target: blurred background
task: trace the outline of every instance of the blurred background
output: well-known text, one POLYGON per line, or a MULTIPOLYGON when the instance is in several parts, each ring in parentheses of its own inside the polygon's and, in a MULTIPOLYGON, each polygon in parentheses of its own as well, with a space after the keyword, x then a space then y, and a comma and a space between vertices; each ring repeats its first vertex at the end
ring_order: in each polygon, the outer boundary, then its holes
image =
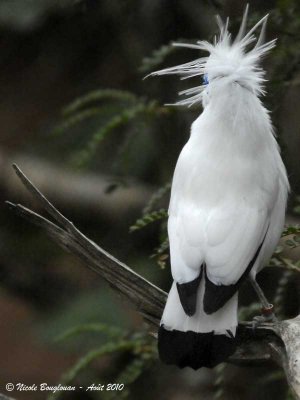
MULTIPOLYGON (((164 103, 176 102, 178 90, 190 87, 193 82, 181 82, 174 77, 142 79, 152 70, 189 61, 196 57, 195 51, 171 47, 170 42, 180 40, 191 42, 201 39, 211 40, 217 31, 213 15, 230 16, 232 33, 237 32, 245 2, 234 0, 25 0, 0 0, 0 104, 1 139, 0 148, 0 246, 1 250, 0 287, 0 392, 5 393, 5 384, 22 382, 28 385, 46 382, 50 385, 61 383, 87 386, 93 383, 125 383, 125 391, 112 393, 86 392, 52 395, 42 392, 10 392, 18 400, 130 398, 177 400, 200 399, 279 400, 291 398, 282 372, 271 364, 243 367, 222 365, 214 370, 195 371, 164 366, 157 359, 155 340, 149 337, 140 317, 97 276, 82 265, 76 258, 60 249, 41 231, 10 213, 3 201, 8 200, 34 207, 33 202, 14 175, 11 165, 14 161, 61 211, 89 237, 151 281, 168 291, 171 283, 166 235, 166 209, 168 205, 170 182, 178 155, 189 135, 190 124, 201 112, 199 106, 191 109, 164 107, 164 103)), ((280 318, 290 318, 299 314, 300 292, 299 255, 300 185, 300 8, 298 0, 250 1, 250 24, 269 12, 268 38, 278 37, 278 46, 268 57, 264 66, 268 72, 267 95, 264 100, 271 112, 292 187, 287 219, 288 229, 269 266, 259 275, 259 281, 275 304, 280 318)), ((241 318, 249 319, 259 310, 252 288, 246 283, 240 292, 241 318)))

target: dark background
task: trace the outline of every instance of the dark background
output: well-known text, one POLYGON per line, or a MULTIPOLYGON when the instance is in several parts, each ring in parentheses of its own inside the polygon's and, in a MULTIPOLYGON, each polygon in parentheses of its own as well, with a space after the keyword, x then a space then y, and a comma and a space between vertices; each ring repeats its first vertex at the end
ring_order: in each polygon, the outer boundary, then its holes
MULTIPOLYGON (((63 373, 92 347, 105 342, 104 336, 90 335, 57 343, 54 339, 66 330, 84 323, 104 323, 134 332, 143 329, 142 321, 100 278, 82 266, 78 260, 61 250, 47 238, 44 233, 11 214, 3 202, 7 199, 30 206, 34 205, 14 175, 11 165, 15 161, 61 211, 91 238, 150 280, 167 290, 170 284, 168 261, 164 270, 150 256, 162 237, 163 227, 158 221, 130 235, 129 228, 141 214, 143 208, 153 192, 170 181, 179 152, 188 138, 190 125, 201 109, 166 111, 162 104, 176 101, 178 89, 190 87, 190 82, 179 82, 175 77, 141 79, 154 69, 190 61, 195 53, 187 50, 159 52, 160 63, 153 64, 145 59, 162 46, 179 39, 211 39, 216 30, 213 15, 230 16, 232 31, 236 32, 245 3, 235 0, 213 1, 197 0, 59 1, 43 0, 17 1, 1 0, 0 7, 0 109, 1 132, 0 155, 0 246, 1 250, 0 321, 0 392, 5 393, 6 382, 32 384, 58 384, 63 373), (65 106, 89 91, 111 88, 135 93, 140 104, 156 100, 156 112, 138 115, 110 130, 85 163, 81 162, 82 152, 95 132, 129 107, 128 101, 115 103, 105 98, 97 106, 101 111, 76 123, 65 118, 61 113, 65 106)), ((300 110, 299 71, 300 49, 300 9, 297 1, 249 1, 251 23, 270 11, 268 38, 278 37, 278 48, 265 60, 268 76, 266 103, 272 114, 292 188, 287 220, 297 224, 297 196, 300 192, 300 110)), ((132 385, 129 398, 162 399, 284 399, 287 395, 286 384, 281 372, 271 365, 245 368, 227 367, 225 372, 180 370, 153 362, 132 385)), ((126 360, 117 353, 98 359, 74 380, 79 384, 115 381, 126 360)), ((289 274, 281 299, 285 317, 297 316, 299 307, 299 274, 289 274)), ((271 299, 283 274, 279 268, 267 268, 261 275, 261 281, 271 299)), ((16 399, 46 399, 46 394, 39 392, 11 392, 16 399)), ((240 295, 243 306, 252 303, 254 294, 245 284, 240 295)), ((81 395, 77 395, 79 399, 102 399, 101 394, 81 395)), ((160 201, 160 207, 168 207, 168 194, 160 201)), ((290 257, 299 259, 295 249, 290 257)))

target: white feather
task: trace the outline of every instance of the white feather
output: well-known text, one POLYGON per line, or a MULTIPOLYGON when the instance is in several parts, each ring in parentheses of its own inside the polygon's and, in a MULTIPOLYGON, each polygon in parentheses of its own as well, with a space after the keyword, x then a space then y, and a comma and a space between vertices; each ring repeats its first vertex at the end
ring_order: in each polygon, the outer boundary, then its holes
POLYGON ((181 305, 176 287, 174 283, 173 284, 169 294, 168 299, 161 321, 165 328, 166 329, 170 330, 174 329, 186 332, 186 331, 190 331, 206 333, 213 331, 217 334, 227 334, 229 329, 235 336, 237 323, 237 307, 238 303, 237 294, 232 297, 222 308, 212 315, 207 315, 203 310, 204 281, 202 280, 198 293, 196 314, 192 317, 188 317, 184 312, 181 305))
MULTIPOLYGON (((288 186, 285 169, 280 157, 268 114, 257 97, 237 84, 228 86, 215 100, 211 101, 199 118, 193 123, 190 138, 180 154, 174 174, 169 212, 169 233, 171 245, 171 254, 172 270, 174 279, 180 283, 190 281, 197 276, 195 264, 199 270, 203 260, 207 266, 209 276, 214 283, 232 284, 237 281, 255 253, 271 222, 271 216, 279 194, 283 192, 287 193, 288 186), (179 261, 180 253, 188 254, 187 267, 183 268, 179 261), (191 262, 190 258, 197 254, 198 258, 191 262)), ((282 220, 284 214, 286 198, 282 198, 282 211, 272 217, 282 220)))
POLYGON ((203 41, 198 41, 197 44, 174 43, 173 45, 199 50, 205 51, 209 53, 209 57, 202 57, 187 63, 157 71, 150 74, 150 76, 178 74, 182 79, 186 79, 207 74, 210 83, 207 89, 205 85, 200 85, 179 93, 188 97, 192 93, 197 93, 189 97, 176 103, 178 105, 185 105, 190 106, 196 103, 203 102, 204 92, 213 86, 217 87, 223 84, 224 79, 228 83, 238 83, 247 88, 258 96, 264 94, 264 78, 265 72, 259 65, 263 56, 275 46, 276 39, 263 44, 268 16, 263 17, 245 36, 245 29, 247 20, 248 8, 247 4, 240 30, 235 40, 231 43, 231 35, 228 31, 228 18, 225 25, 218 15, 217 20, 220 31, 219 39, 213 44, 203 41), (247 52, 247 50, 252 43, 257 40, 253 33, 260 27, 262 27, 259 37, 254 47, 247 52))
MULTIPOLYGON (((199 42, 191 47, 208 51, 210 55, 182 65, 159 71, 153 75, 176 74, 186 77, 208 74, 209 83, 182 92, 187 98, 178 104, 189 105, 202 101, 205 109, 192 126, 190 138, 180 154, 173 177, 168 226, 170 245, 172 276, 175 282, 186 283, 198 277, 202 263, 206 265, 208 278, 215 284, 229 285, 236 283, 247 267, 265 237, 264 243, 251 273, 255 275, 265 264, 274 250, 283 228, 286 203, 289 186, 285 168, 282 162, 269 115, 258 97, 263 94, 264 72, 258 65, 262 57, 275 45, 275 40, 262 44, 267 16, 261 20, 244 36, 248 8, 246 8, 240 32, 232 44, 227 25, 220 24, 220 38, 214 45, 206 42, 199 42), (258 44, 246 53, 246 49, 255 40, 253 32, 262 25, 258 44)), ((222 309, 211 315, 205 315, 202 305, 204 282, 203 278, 198 295, 196 315, 187 318, 181 306, 175 284, 171 290, 162 321, 168 329, 191 330, 199 332, 225 332, 237 324, 237 297, 232 298, 222 309)))

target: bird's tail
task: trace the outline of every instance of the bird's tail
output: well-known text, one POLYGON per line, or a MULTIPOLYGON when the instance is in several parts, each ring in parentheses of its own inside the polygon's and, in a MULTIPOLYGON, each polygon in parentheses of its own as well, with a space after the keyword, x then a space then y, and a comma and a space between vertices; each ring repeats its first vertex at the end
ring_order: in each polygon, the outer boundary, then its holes
POLYGON ((194 369, 205 367, 211 368, 224 361, 235 351, 236 345, 236 341, 235 337, 237 324, 237 293, 221 308, 214 313, 209 315, 204 312, 203 307, 203 298, 206 280, 202 279, 198 289, 196 311, 193 316, 187 316, 182 307, 175 282, 170 291, 160 325, 158 336, 158 345, 159 355, 162 361, 167 364, 174 364, 182 368, 188 366, 194 369))

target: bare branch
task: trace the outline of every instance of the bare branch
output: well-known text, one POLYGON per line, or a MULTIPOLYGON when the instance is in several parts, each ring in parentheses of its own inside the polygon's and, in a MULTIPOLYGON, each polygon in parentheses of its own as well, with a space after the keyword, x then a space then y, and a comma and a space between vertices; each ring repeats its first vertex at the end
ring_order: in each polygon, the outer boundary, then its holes
MULTIPOLYGON (((155 336, 167 296, 167 294, 108 253, 80 232, 71 221, 64 217, 30 181, 15 164, 14 169, 23 184, 36 200, 41 207, 54 219, 55 223, 23 206, 7 202, 8 206, 18 215, 26 219, 30 222, 40 227, 60 246, 80 258, 85 265, 104 278, 111 286, 115 290, 129 300, 150 326, 151 333, 155 336)), ((238 340, 239 344, 236 352, 229 360, 229 362, 242 365, 246 365, 274 361, 284 369, 288 382, 294 393, 296 399, 300 400, 300 315, 296 318, 275 323, 266 323, 259 326, 254 333, 251 322, 240 323, 238 330, 238 340)))
POLYGON ((130 180, 126 181, 126 185, 121 184, 107 194, 108 187, 113 187, 115 181, 112 176, 97 174, 86 171, 81 171, 76 173, 53 164, 41 159, 23 154, 6 154, 0 146, 0 190, 11 198, 26 201, 30 198, 30 193, 24 189, 19 183, 18 178, 11 174, 11 160, 14 160, 26 170, 32 171, 31 178, 42 191, 55 200, 56 205, 63 210, 72 208, 72 212, 80 218, 84 215, 84 211, 88 212, 90 218, 95 217, 117 225, 120 221, 132 220, 142 208, 152 195, 155 188, 134 180, 130 180))

